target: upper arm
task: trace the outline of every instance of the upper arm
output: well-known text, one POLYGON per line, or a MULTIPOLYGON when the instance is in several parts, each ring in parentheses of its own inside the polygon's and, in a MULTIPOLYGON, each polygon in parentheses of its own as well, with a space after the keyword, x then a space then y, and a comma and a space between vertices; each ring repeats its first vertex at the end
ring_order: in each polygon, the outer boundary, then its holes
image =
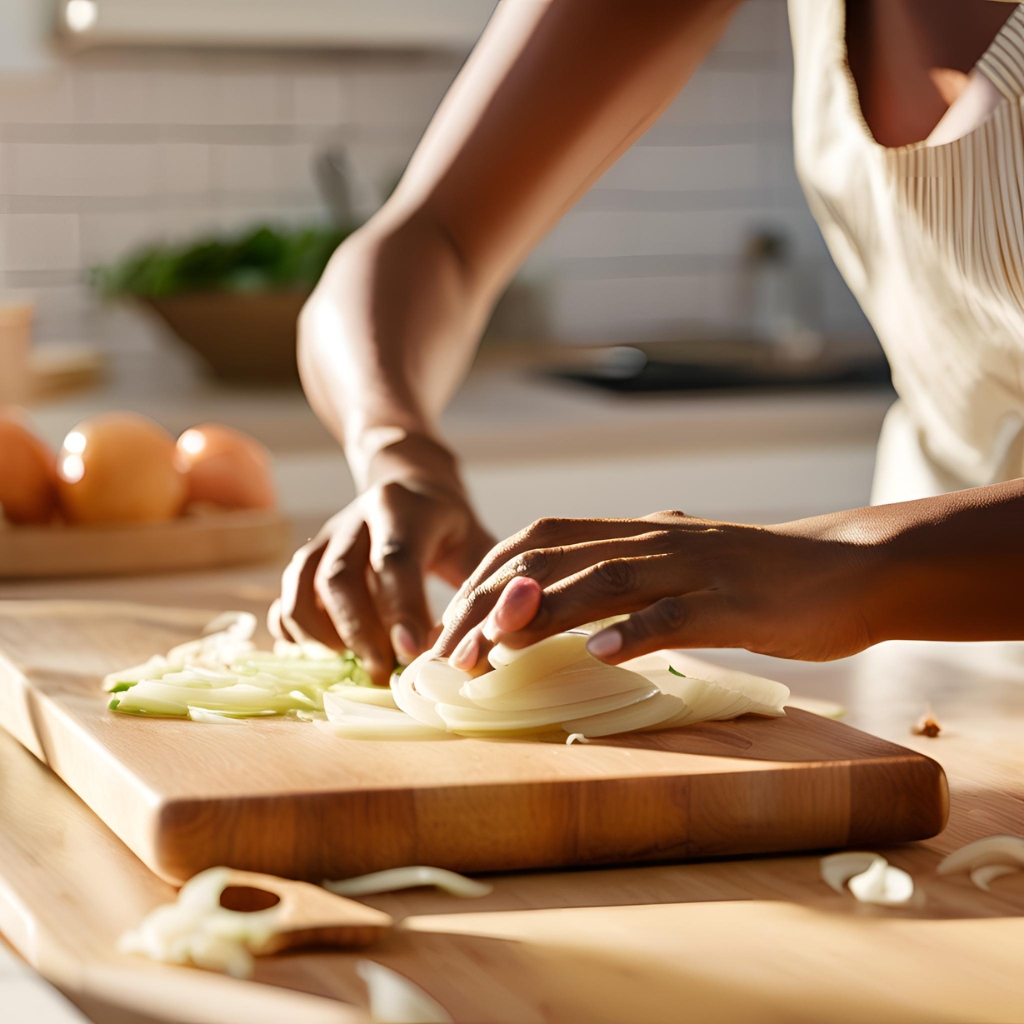
POLYGON ((428 216, 443 230, 458 253, 472 285, 490 293, 500 288, 537 242, 620 154, 657 118, 715 44, 741 0, 502 0, 485 32, 433 119, 388 207, 400 216, 411 209, 428 216))

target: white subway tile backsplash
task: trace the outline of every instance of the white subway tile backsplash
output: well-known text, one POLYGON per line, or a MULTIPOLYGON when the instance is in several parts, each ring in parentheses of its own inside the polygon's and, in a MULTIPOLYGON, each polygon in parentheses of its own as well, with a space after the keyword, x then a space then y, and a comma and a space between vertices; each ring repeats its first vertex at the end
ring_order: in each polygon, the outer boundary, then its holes
POLYGON ((11 194, 26 196, 114 196, 134 198, 151 194, 154 187, 157 164, 155 150, 149 145, 51 144, 13 144, 11 194))
POLYGON ((218 109, 217 114, 220 123, 244 125, 261 125, 287 123, 290 118, 290 84, 284 76, 274 71, 259 73, 223 73, 214 78, 214 88, 218 109))
POLYGON ((157 170, 154 192, 162 196, 195 196, 210 192, 213 183, 211 149, 209 145, 190 143, 164 143, 156 146, 157 170))
POLYGON ((154 116, 155 85, 152 74, 143 69, 122 69, 105 68, 85 71, 75 79, 75 106, 78 120, 86 123, 143 125, 152 123, 154 116))
POLYGON ((0 78, 0 126, 14 124, 40 124, 69 123, 74 120, 73 77, 71 71, 63 68, 50 71, 10 73, 0 78))
POLYGON ((415 128, 420 134, 439 104, 457 71, 457 66, 441 70, 403 70, 399 67, 378 70, 372 69, 359 70, 352 75, 353 97, 353 119, 360 125, 415 128))
POLYGON ((722 271, 666 277, 558 281, 554 289, 548 312, 553 329, 568 340, 588 342, 664 340, 674 338, 700 324, 727 324, 736 318, 735 273, 722 271))
POLYGON ((85 213, 79 216, 81 267, 86 268, 111 262, 162 239, 164 235, 160 214, 155 208, 120 212, 85 213))
POLYGON ((79 252, 79 218, 72 214, 6 214, 0 217, 0 263, 6 271, 43 271, 76 270, 80 267, 79 252))
POLYGON ((250 145, 211 146, 214 189, 226 195, 250 193, 271 194, 275 191, 276 184, 275 147, 250 145))
POLYGON ((295 123, 303 125, 337 126, 349 122, 354 116, 354 90, 352 80, 338 71, 294 74, 291 78, 292 102, 292 112, 295 123))
MULTIPOLYGON (((40 336, 67 336, 78 318, 89 331, 109 332, 116 319, 118 344, 153 335, 136 317, 104 313, 80 284, 82 268, 112 260, 159 239, 183 243, 216 232, 241 232, 260 222, 300 224, 327 219, 312 167, 322 148, 344 149, 353 209, 360 219, 371 214, 394 186, 431 115, 460 67, 461 58, 452 54, 232 52, 110 49, 67 58, 51 72, 0 76, 0 281, 40 288, 40 336)), ((785 0, 746 0, 709 60, 660 119, 555 229, 526 264, 525 277, 544 280, 551 302, 551 336, 569 339, 661 337, 683 333, 687 324, 733 324, 743 246, 752 232, 771 227, 790 236, 795 254, 819 288, 823 324, 838 331, 863 328, 862 316, 831 263, 801 195, 792 165, 790 120, 791 64, 785 0)))
POLYGON ((698 71, 661 117, 659 124, 670 126, 714 125, 718 126, 753 125, 757 118, 757 94, 760 74, 753 70, 726 70, 704 67, 698 71))
POLYGON ((633 147, 595 184, 597 189, 663 192, 694 190, 750 189, 762 182, 759 148, 752 144, 739 145, 667 147, 663 146, 633 147))

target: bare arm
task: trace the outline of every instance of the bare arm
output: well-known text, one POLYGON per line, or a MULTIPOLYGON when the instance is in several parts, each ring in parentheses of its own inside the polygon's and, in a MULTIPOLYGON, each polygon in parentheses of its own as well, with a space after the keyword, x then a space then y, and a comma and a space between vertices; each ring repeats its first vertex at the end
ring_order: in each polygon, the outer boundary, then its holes
POLYGON ((299 358, 305 389, 317 413, 343 445, 362 496, 298 554, 285 577, 281 604, 283 633, 295 633, 289 622, 327 643, 343 643, 361 655, 381 682, 392 664, 392 645, 406 658, 426 646, 429 621, 423 596, 423 574, 431 570, 458 584, 469 573, 491 544, 468 505, 453 459, 434 434, 436 418, 463 377, 495 299, 527 254, 600 174, 653 122, 691 75, 724 30, 739 0, 503 0, 471 57, 441 105, 393 196, 374 218, 340 247, 301 316, 299 358))
POLYGON ((317 412, 345 444, 353 445, 368 426, 395 425, 428 433, 469 364, 493 302, 522 261, 561 216, 660 114, 705 57, 726 26, 740 0, 503 0, 479 43, 435 115, 392 198, 370 222, 339 250, 304 314, 301 328, 304 381, 317 412))
POLYGON ((890 638, 957 641, 1024 639, 1024 480, 1019 480, 910 502, 845 511, 773 526, 749 526, 696 519, 677 512, 664 512, 634 520, 542 520, 495 548, 480 564, 444 617, 448 627, 435 648, 461 668, 472 668, 495 641, 521 647, 589 621, 628 614, 629 618, 596 634, 588 645, 595 656, 614 663, 666 647, 739 647, 780 657, 821 660, 843 657, 890 638))

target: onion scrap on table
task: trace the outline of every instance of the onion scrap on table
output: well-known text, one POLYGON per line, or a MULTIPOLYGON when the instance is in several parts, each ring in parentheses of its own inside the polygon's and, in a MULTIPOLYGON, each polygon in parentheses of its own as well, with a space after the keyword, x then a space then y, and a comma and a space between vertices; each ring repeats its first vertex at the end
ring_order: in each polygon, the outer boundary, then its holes
POLYGON ((276 642, 272 652, 257 650, 253 641, 257 620, 249 613, 235 612, 216 618, 202 638, 181 645, 138 666, 108 675, 104 687, 113 694, 110 706, 114 712, 189 719, 205 723, 230 723, 244 718, 283 715, 315 723, 318 728, 343 738, 379 740, 442 740, 455 736, 522 737, 564 733, 572 741, 728 719, 747 713, 776 717, 784 715, 790 690, 781 683, 733 672, 725 682, 686 677, 672 666, 669 653, 649 654, 617 667, 600 662, 586 651, 586 632, 561 633, 520 651, 498 644, 488 655, 492 671, 475 677, 425 653, 392 678, 390 689, 375 686, 352 652, 337 653, 316 642, 276 642))

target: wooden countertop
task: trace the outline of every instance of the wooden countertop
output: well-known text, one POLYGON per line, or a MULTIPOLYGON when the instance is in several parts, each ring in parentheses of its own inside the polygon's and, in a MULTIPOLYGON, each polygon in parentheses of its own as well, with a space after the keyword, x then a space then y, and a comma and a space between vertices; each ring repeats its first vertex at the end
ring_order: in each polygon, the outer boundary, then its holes
MULTIPOLYGON (((1024 1013, 1024 873, 997 880, 989 895, 973 888, 965 877, 938 877, 933 870, 942 855, 968 841, 993 833, 1024 833, 1024 645, 887 644, 845 661, 822 665, 780 662, 735 651, 710 656, 784 680, 797 694, 837 700, 849 708, 847 722, 936 757, 948 773, 951 790, 950 826, 935 840, 885 851, 891 862, 911 872, 924 901, 913 908, 877 909, 833 893, 819 879, 817 857, 770 857, 678 865, 501 876, 491 896, 469 903, 424 890, 368 899, 403 923, 384 945, 362 954, 393 967, 428 989, 458 1021, 537 1022, 710 1021, 1021 1021, 1024 1013), (910 725, 929 704, 944 729, 937 740, 910 736, 910 725)), ((0 735, 0 930, 29 961, 97 1021, 365 1021, 365 991, 355 972, 356 954, 312 953, 260 960, 255 982, 239 982, 191 969, 159 966, 115 953, 115 936, 173 893, 143 867, 71 792, 8 737, 0 735)), ((274 569, 247 570, 122 581, 4 585, 0 598, 89 597, 224 608, 265 606, 277 583, 274 569)))
MULTIPOLYGON (((545 377, 541 372, 557 350, 485 349, 442 418, 441 429, 461 458, 469 462, 621 455, 775 449, 813 445, 875 445, 883 415, 895 396, 888 387, 859 387, 777 392, 726 391, 619 394, 545 377)), ((231 388, 199 376, 173 352, 151 352, 134 356, 120 355, 103 387, 41 402, 32 409, 32 417, 42 437, 55 446, 80 419, 110 409, 134 409, 155 418, 175 433, 199 422, 216 420, 253 434, 280 456, 336 450, 337 445, 313 414, 299 389, 231 388)))

